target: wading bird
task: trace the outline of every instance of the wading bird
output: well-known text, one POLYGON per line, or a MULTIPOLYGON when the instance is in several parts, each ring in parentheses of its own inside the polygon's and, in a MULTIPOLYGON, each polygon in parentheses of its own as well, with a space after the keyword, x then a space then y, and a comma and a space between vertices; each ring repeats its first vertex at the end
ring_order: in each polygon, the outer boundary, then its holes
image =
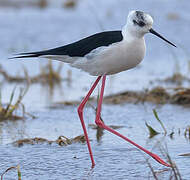
POLYGON ((140 11, 130 11, 128 15, 127 22, 121 31, 107 31, 95 34, 91 36, 85 38, 73 43, 60 47, 48 50, 42 51, 25 53, 17 54, 17 57, 12 58, 31 58, 35 57, 46 58, 61 61, 69 64, 73 67, 78 68, 89 73, 89 74, 94 76, 98 76, 88 93, 81 103, 78 108, 78 113, 82 126, 87 143, 88 148, 93 168, 95 164, 89 140, 87 132, 83 118, 83 109, 89 98, 92 93, 102 77, 102 83, 100 95, 97 110, 95 122, 98 126, 122 138, 146 153, 160 163, 166 166, 170 167, 170 165, 164 161, 158 156, 147 150, 129 139, 111 128, 107 126, 101 121, 100 117, 104 91, 106 76, 124 71, 133 68, 139 64, 144 57, 145 53, 145 45, 144 34, 151 33, 157 36, 176 48, 175 45, 163 37, 158 33, 152 29, 153 21, 152 17, 150 15, 140 11))

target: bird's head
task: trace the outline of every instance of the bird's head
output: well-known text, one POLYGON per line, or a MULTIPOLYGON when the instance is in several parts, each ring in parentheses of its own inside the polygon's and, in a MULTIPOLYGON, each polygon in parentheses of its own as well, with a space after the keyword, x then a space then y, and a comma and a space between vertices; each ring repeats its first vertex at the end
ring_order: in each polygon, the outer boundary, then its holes
POLYGON ((130 11, 128 15, 126 27, 126 31, 128 31, 131 35, 139 38, 142 37, 147 33, 151 33, 157 36, 173 46, 177 47, 175 45, 166 39, 158 33, 152 29, 153 22, 153 18, 148 14, 144 12, 140 11, 138 11, 132 10, 134 11, 130 11))
POLYGON ((152 27, 153 21, 152 17, 148 14, 145 13, 141 11, 130 11, 128 15, 127 22, 127 26, 128 30, 137 35, 142 36, 147 33, 149 32, 149 31, 152 27))

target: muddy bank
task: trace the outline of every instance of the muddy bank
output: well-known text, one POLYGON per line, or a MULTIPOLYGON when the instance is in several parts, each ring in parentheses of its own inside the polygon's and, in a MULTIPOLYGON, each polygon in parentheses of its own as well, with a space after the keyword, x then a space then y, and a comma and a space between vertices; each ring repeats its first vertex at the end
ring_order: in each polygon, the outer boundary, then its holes
POLYGON ((51 145, 52 144, 57 144, 61 146, 64 146, 69 145, 73 143, 85 143, 86 141, 85 137, 83 136, 85 135, 80 135, 73 138, 70 138, 70 139, 64 136, 60 136, 55 140, 50 140, 43 138, 38 137, 32 138, 28 138, 22 139, 15 141, 12 143, 10 143, 14 146, 19 147, 26 145, 45 144, 44 143, 51 145))
MULTIPOLYGON (((104 97, 104 101, 103 102, 107 104, 114 104, 131 103, 135 103, 133 104, 139 103, 150 102, 156 104, 167 104, 165 103, 172 104, 183 105, 187 106, 190 105, 190 89, 188 88, 170 88, 156 87, 150 90, 138 91, 127 91, 120 93, 115 94, 107 96, 104 97)), ((63 105, 79 105, 80 103, 80 101, 66 101, 62 102, 58 102, 51 106, 50 108, 58 108, 62 106, 63 105)), ((90 98, 89 102, 97 101, 96 100, 95 96, 94 98, 90 98)))
POLYGON ((108 96, 104 98, 104 103, 118 104, 128 102, 132 103, 145 102, 149 102, 157 104, 163 104, 168 103, 172 104, 185 105, 189 105, 190 103, 190 89, 184 88, 170 88, 166 89, 162 87, 156 87, 151 90, 139 91, 136 92, 132 91, 128 91, 121 93, 113 95, 108 96))

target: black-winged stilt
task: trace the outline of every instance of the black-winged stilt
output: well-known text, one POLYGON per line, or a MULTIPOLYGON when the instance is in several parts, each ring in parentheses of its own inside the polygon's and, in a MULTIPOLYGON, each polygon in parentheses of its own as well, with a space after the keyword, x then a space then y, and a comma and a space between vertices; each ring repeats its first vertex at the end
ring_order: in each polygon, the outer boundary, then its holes
POLYGON ((89 73, 94 76, 98 76, 88 93, 81 103, 78 108, 78 112, 79 116, 87 143, 92 165, 93 168, 95 164, 89 140, 85 125, 83 118, 83 109, 90 96, 94 90, 101 78, 102 78, 102 83, 99 101, 98 104, 95 122, 99 127, 103 128, 127 141, 143 151, 149 155, 157 161, 162 164, 169 167, 170 165, 164 161, 158 156, 147 150, 129 139, 116 131, 107 126, 102 122, 100 118, 102 102, 103 98, 106 76, 124 71, 133 68, 139 64, 144 57, 145 53, 145 45, 144 34, 151 33, 157 36, 173 46, 176 47, 174 44, 167 40, 155 31, 152 28, 153 20, 150 15, 140 11, 130 11, 128 16, 126 25, 123 27, 122 31, 109 31, 98 33, 73 43, 60 47, 48 50, 35 52, 24 53, 18 54, 18 56, 13 58, 26 58, 39 57, 52 59, 68 63, 73 67, 78 68, 89 73))

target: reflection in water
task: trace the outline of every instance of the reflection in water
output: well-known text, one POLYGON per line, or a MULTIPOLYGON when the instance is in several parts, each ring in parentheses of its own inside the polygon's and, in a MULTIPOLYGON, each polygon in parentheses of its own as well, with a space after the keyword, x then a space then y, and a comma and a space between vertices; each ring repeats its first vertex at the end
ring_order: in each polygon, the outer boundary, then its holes
POLYGON ((187 140, 190 140, 190 126, 187 126, 185 130, 184 135, 187 140))
POLYGON ((55 91, 59 90, 59 93, 62 94, 63 94, 63 91, 62 84, 59 84, 51 83, 49 84, 42 84, 42 88, 41 92, 46 95, 45 98, 47 104, 51 104, 53 102, 55 93, 58 93, 55 91))
POLYGON ((96 139, 98 143, 100 143, 102 138, 104 134, 104 129, 97 126, 98 125, 93 124, 89 124, 88 126, 93 129, 96 130, 96 139))
POLYGON ((26 123, 25 125, 26 121, 23 119, 21 120, 8 120, 1 122, 0 127, 0 144, 5 144, 10 143, 18 139, 23 139, 25 137, 29 137, 29 136, 26 131, 26 123))
MULTIPOLYGON (((41 82, 42 87, 45 88, 45 93, 46 91, 47 93, 47 97, 48 103, 50 103, 52 102, 54 97, 57 90, 59 90, 59 94, 63 94, 62 81, 66 82, 67 87, 71 87, 72 81, 72 72, 71 70, 67 70, 67 74, 66 77, 62 78, 61 75, 61 71, 63 63, 60 63, 57 69, 58 70, 53 70, 53 66, 51 62, 50 60, 47 66, 49 69, 46 73, 43 67, 42 73, 43 76, 43 72, 45 77, 44 79, 46 80, 41 82)), ((44 90, 44 89, 42 90, 43 92, 44 90)))
POLYGON ((100 142, 102 138, 102 137, 104 134, 104 129, 99 127, 97 127, 96 138, 98 143, 99 142, 100 142))
MULTIPOLYGON (((91 128, 96 130, 96 139, 98 143, 100 143, 102 138, 104 134, 104 130, 106 130, 94 124, 89 124, 89 128, 90 126, 91 128)), ((115 129, 119 129, 124 127, 125 126, 110 125, 109 126, 110 128, 115 129)), ((97 107, 96 109, 92 104, 88 102, 88 103, 92 108, 95 112, 95 115, 97 111, 97 107)), ((104 124, 104 122, 101 116, 100 117, 101 120, 104 124)), ((97 100, 98 102, 98 97, 97 100)))
MULTIPOLYGON (((98 144, 100 142, 104 133, 104 131, 103 133, 104 129, 99 127, 100 126, 97 126, 93 124, 89 124, 89 127, 93 128, 91 129, 96 129, 96 137, 98 144)), ((88 102, 89 105, 91 106, 95 113, 95 115, 97 111, 97 107, 96 109, 92 104, 88 102)), ((100 117, 101 121, 104 122, 101 116, 100 117)), ((98 100, 100 98, 97 98, 97 102, 98 100)))
POLYGON ((159 170, 154 170, 153 166, 151 164, 148 160, 147 158, 146 160, 147 164, 150 169, 150 173, 148 174, 153 174, 151 175, 155 178, 153 179, 161 179, 159 178, 163 179, 163 176, 169 177, 167 178, 169 179, 182 180, 181 174, 176 164, 171 157, 168 151, 168 149, 166 143, 164 147, 158 143, 156 144, 159 145, 159 149, 160 151, 167 161, 171 166, 170 168, 166 168, 164 167, 163 169, 159 170))

